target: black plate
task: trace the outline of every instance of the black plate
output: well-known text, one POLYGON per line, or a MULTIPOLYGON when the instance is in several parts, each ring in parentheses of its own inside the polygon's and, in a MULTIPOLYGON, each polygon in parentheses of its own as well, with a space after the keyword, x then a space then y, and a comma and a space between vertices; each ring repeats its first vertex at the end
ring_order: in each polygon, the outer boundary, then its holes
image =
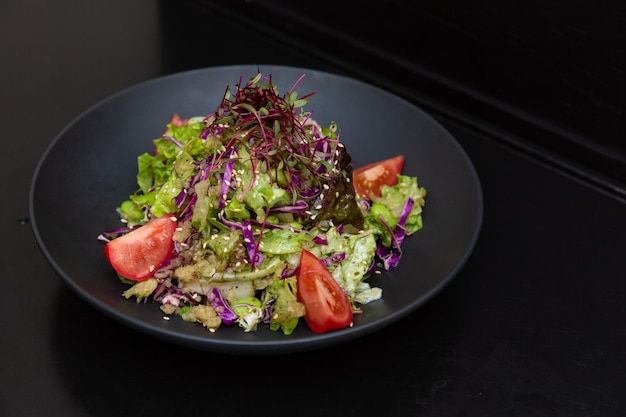
POLYGON ((158 338, 192 347, 227 353, 270 354, 316 349, 349 340, 377 330, 406 316, 442 290, 466 262, 478 237, 482 221, 483 205, 481 187, 472 163, 455 139, 430 116, 406 101, 383 90, 356 80, 315 70, 277 66, 231 66, 194 70, 152 80, 115 94, 83 113, 58 135, 44 154, 36 170, 30 192, 30 214, 35 237, 43 253, 54 269, 76 293, 99 310, 135 329, 158 338), (423 229, 405 240, 405 253, 399 268, 370 280, 383 288, 383 298, 364 307, 364 313, 356 317, 354 327, 320 335, 312 333, 303 322, 290 337, 265 328, 247 334, 236 326, 211 333, 201 326, 174 318, 166 322, 156 303, 138 304, 121 296, 124 286, 118 280, 103 255, 103 243, 96 239, 102 231, 120 225, 116 207, 135 190, 136 158, 140 153, 153 150, 152 139, 160 135, 173 113, 186 117, 208 114, 215 109, 228 85, 234 87, 241 75, 246 79, 256 75, 258 68, 266 75, 271 75, 282 93, 286 92, 302 74, 307 74, 296 90, 301 94, 316 92, 307 108, 323 126, 335 120, 341 129, 341 138, 358 166, 400 154, 406 155, 404 174, 418 177, 419 184, 427 189, 423 229))

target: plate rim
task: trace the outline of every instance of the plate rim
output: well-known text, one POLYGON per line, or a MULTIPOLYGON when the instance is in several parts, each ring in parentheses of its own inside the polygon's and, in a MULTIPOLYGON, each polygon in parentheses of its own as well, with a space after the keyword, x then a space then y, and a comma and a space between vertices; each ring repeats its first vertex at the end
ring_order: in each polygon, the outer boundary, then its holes
POLYGON ((106 315, 140 332, 166 341, 199 349, 224 353, 245 354, 273 354, 313 350, 348 341, 376 331, 402 319, 422 306, 442 291, 461 271, 471 256, 481 233, 484 214, 484 200, 481 182, 472 160, 457 140, 438 120, 418 106, 398 95, 375 85, 346 75, 310 68, 282 65, 248 65, 244 64, 197 68, 158 76, 133 84, 103 98, 85 109, 61 129, 45 149, 38 161, 32 176, 29 191, 29 212, 31 228, 37 245, 48 263, 65 284, 82 299, 106 315), (447 135, 469 169, 472 182, 476 189, 476 214, 475 225, 467 246, 455 266, 426 293, 420 296, 421 302, 408 304, 390 314, 363 325, 297 339, 289 339, 288 335, 284 339, 249 341, 237 341, 197 337, 190 334, 181 334, 175 331, 168 332, 149 323, 142 322, 126 317, 120 312, 112 309, 102 301, 90 295, 82 288, 57 264, 45 243, 38 225, 38 220, 35 213, 36 185, 45 163, 54 149, 63 138, 78 122, 97 109, 118 98, 145 87, 177 78, 189 77, 195 74, 222 71, 242 74, 254 71, 264 67, 263 73, 270 74, 276 70, 315 73, 323 77, 330 77, 357 84, 398 100, 418 111, 431 123, 447 135))

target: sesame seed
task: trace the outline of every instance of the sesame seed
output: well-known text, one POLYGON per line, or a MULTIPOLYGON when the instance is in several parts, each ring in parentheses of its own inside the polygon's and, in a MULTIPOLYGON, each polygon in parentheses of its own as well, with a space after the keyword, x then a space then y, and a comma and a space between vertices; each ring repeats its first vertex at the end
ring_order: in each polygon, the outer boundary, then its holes
POLYGON ((168 316, 163 316, 163 319, 167 321, 171 320, 170 319, 170 317, 168 316))

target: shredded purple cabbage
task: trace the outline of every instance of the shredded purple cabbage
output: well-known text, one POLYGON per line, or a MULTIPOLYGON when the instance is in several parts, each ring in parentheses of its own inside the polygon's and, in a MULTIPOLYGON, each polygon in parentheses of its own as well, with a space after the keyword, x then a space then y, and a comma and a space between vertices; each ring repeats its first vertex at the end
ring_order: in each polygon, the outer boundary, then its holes
POLYGON ((271 208, 269 211, 270 214, 286 213, 299 214, 304 214, 308 208, 308 203, 302 200, 297 200, 294 204, 286 206, 276 207, 271 208))
POLYGON ((400 249, 406 235, 405 226, 409 215, 413 207, 414 203, 412 198, 408 197, 406 202, 402 209, 400 217, 395 229, 393 230, 394 241, 397 249, 400 249))
POLYGON ((338 264, 345 260, 346 256, 346 252, 342 252, 340 253, 336 253, 329 256, 321 259, 321 260, 325 266, 328 266, 338 264))
POLYGON ((220 209, 224 208, 226 204, 226 197, 230 187, 231 183, 232 176, 232 172, 234 165, 235 160, 230 159, 226 164, 222 180, 222 186, 220 195, 219 200, 219 205, 220 209))
POLYGON ((264 314, 262 321, 267 324, 271 322, 272 312, 271 308, 274 303, 275 303, 276 299, 272 299, 265 303, 264 314))
POLYGON ((247 250, 249 259, 253 267, 257 266, 264 260, 264 256, 262 254, 258 249, 254 236, 252 229, 252 225, 250 221, 245 221, 242 223, 231 221, 221 214, 220 215, 220 221, 229 228, 242 230, 243 236, 244 244, 247 250))
MULTIPOLYGON (((393 231, 382 217, 378 219, 381 224, 386 227, 391 237, 391 246, 387 247, 381 243, 377 246, 375 253, 382 263, 384 270, 390 270, 396 267, 399 263, 402 256, 402 244, 407 234, 405 228, 406 222, 414 204, 413 198, 408 197, 404 205, 399 220, 393 231)), ((370 267, 369 273, 374 268, 370 267)))
POLYGON ((382 262, 384 270, 390 270, 394 268, 399 264, 400 258, 400 254, 381 244, 377 245, 376 254, 382 262))
POLYGON ((328 241, 327 238, 321 235, 316 235, 313 240, 314 240, 314 243, 318 245, 328 245, 328 241))
POLYGON ((279 279, 283 279, 295 276, 296 274, 297 268, 291 268, 287 264, 281 273, 279 279))
POLYGON ((214 309, 218 315, 222 320, 225 325, 230 325, 236 321, 238 317, 234 311, 230 307, 225 299, 223 298, 221 293, 218 288, 214 287, 209 290, 207 296, 209 301, 214 309))
POLYGON ((175 144, 177 147, 182 148, 185 146, 182 143, 171 136, 167 135, 162 135, 163 139, 167 140, 175 144))

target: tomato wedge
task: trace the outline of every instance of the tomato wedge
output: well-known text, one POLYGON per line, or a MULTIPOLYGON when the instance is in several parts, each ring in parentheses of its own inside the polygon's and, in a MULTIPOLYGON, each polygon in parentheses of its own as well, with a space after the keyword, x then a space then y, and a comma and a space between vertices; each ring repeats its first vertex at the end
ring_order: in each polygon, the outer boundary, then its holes
POLYGON ((355 190, 359 195, 371 201, 372 196, 381 197, 381 189, 383 185, 394 186, 397 181, 397 175, 401 173, 405 158, 402 154, 394 157, 380 161, 358 168, 353 171, 353 182, 355 190))
POLYGON ((179 127, 182 126, 186 125, 188 121, 188 119, 182 119, 179 114, 175 113, 174 113, 169 123, 179 127))
POLYGON ((134 281, 142 281, 152 277, 153 273, 168 259, 172 256, 174 248, 173 236, 177 227, 177 220, 171 213, 152 220, 139 228, 134 230, 107 243, 104 249, 105 257, 111 265, 121 276, 134 281))
POLYGON ((353 320, 352 308, 347 296, 320 259, 308 250, 303 249, 300 257, 300 261, 297 273, 297 298, 305 307, 305 320, 312 331, 316 333, 323 333, 343 328, 351 325, 353 320))

